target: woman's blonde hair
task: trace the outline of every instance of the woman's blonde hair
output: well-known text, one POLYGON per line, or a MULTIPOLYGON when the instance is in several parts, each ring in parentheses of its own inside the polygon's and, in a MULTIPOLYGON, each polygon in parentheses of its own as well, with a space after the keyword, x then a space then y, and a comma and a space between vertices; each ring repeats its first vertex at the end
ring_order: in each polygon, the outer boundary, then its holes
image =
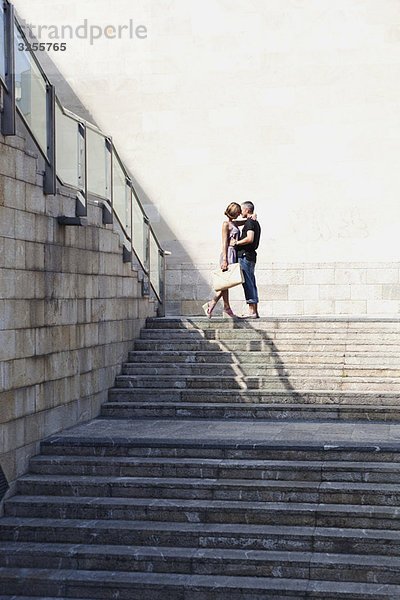
POLYGON ((226 209, 224 214, 230 218, 234 218, 238 216, 239 213, 240 215, 241 210, 241 206, 237 203, 235 202, 231 202, 226 209))

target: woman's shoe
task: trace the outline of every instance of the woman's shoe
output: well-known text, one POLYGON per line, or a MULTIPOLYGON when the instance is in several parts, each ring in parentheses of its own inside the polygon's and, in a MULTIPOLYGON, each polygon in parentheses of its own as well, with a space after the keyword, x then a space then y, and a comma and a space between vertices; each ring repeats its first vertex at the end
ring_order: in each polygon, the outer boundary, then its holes
POLYGON ((237 314, 236 316, 231 309, 225 310, 224 308, 223 313, 223 318, 229 318, 227 317, 233 318, 237 318, 237 314))
POLYGON ((210 319, 213 309, 215 308, 215 304, 210 309, 210 303, 213 301, 209 301, 202 306, 202 307, 207 317, 208 316, 210 319))

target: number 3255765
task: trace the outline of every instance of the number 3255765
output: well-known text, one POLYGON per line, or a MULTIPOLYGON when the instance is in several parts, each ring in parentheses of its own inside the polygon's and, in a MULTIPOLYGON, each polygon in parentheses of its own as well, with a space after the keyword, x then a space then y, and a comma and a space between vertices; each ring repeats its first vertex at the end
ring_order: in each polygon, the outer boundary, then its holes
POLYGON ((66 42, 60 43, 48 42, 46 43, 31 43, 33 44, 19 43, 17 48, 21 51, 34 51, 32 52, 41 51, 48 51, 52 50, 57 51, 66 51, 66 42))

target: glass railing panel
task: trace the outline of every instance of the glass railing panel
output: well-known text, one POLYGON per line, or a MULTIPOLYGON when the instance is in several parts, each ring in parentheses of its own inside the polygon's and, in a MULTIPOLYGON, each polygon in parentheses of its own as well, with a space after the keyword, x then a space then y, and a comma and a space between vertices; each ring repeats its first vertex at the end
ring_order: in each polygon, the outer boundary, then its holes
POLYGON ((106 197, 111 205, 112 189, 112 146, 111 142, 108 138, 106 141, 106 197))
POLYGON ((126 223, 125 228, 128 235, 131 240, 132 238, 132 189, 130 184, 125 186, 125 213, 126 223))
POLYGON ((160 291, 160 280, 162 279, 161 270, 162 263, 158 244, 153 232, 150 229, 150 281, 153 288, 159 298, 161 298, 160 291))
POLYGON ((144 241, 143 239, 144 245, 144 255, 145 257, 143 266, 146 273, 149 273, 150 248, 149 245, 149 228, 150 230, 148 218, 147 220, 147 217, 144 221, 143 228, 144 234, 143 232, 144 241))
POLYGON ((127 182, 126 175, 119 159, 115 153, 113 155, 113 202, 114 210, 118 217, 129 239, 131 239, 131 187, 127 182))
POLYGON ((57 168, 57 174, 64 183, 75 187, 79 187, 79 170, 78 166, 79 160, 79 125, 77 121, 64 113, 56 101, 56 146, 57 168))
POLYGON ((6 54, 4 28, 5 24, 4 21, 5 17, 4 16, 4 11, 3 4, 4 3, 0 2, 0 75, 3 80, 5 80, 5 60, 6 54))
POLYGON ((133 248, 137 256, 143 267, 147 270, 147 250, 146 246, 147 240, 147 227, 145 217, 143 211, 134 195, 133 197, 133 235, 132 240, 133 248))
POLYGON ((16 105, 23 115, 41 148, 45 155, 47 155, 47 106, 46 81, 37 65, 33 56, 29 51, 25 50, 25 40, 17 26, 14 27, 15 43, 15 85, 16 105))
POLYGON ((108 166, 109 152, 106 146, 106 140, 105 136, 87 126, 86 130, 87 140, 87 165, 88 191, 103 198, 108 198, 108 180, 107 182, 108 166))

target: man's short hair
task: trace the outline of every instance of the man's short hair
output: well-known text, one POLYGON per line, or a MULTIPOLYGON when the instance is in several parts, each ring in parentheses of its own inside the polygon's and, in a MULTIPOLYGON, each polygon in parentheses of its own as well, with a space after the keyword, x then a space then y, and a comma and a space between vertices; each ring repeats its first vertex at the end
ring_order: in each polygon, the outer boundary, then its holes
POLYGON ((241 206, 247 208, 252 213, 254 213, 254 208, 255 208, 253 203, 249 201, 243 202, 241 206))

